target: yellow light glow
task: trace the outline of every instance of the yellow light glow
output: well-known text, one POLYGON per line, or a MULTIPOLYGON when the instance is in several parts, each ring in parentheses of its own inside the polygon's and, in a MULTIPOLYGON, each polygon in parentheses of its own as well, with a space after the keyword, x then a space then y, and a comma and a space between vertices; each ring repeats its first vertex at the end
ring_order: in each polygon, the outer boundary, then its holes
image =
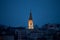
POLYGON ((33 21, 31 20, 29 20, 28 23, 28 29, 34 29, 33 25, 33 21))

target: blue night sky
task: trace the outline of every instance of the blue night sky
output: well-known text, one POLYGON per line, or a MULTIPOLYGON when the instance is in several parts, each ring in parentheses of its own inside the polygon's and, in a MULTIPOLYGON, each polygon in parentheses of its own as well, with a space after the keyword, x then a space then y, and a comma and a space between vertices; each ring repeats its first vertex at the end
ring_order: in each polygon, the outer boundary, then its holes
POLYGON ((33 18, 34 26, 36 24, 40 26, 41 26, 47 23, 60 23, 60 1, 58 0, 0 0, 0 24, 14 26, 28 26, 28 22, 30 11, 31 8, 33 18))

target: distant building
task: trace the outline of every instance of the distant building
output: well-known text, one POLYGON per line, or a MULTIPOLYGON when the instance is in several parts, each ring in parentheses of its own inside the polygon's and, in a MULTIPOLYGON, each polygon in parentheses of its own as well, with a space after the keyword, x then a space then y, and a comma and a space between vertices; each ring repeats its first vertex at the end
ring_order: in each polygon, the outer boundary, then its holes
POLYGON ((30 10, 30 16, 28 22, 28 29, 34 29, 32 17, 32 14, 30 10))

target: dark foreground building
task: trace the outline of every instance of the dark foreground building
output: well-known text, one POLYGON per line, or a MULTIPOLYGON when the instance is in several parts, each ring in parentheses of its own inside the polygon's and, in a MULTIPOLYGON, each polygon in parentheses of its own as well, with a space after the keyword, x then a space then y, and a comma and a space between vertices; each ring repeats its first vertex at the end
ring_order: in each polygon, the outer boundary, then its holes
MULTIPOLYGON (((41 27, 43 28, 37 28, 31 29, 27 29, 23 27, 16 27, 18 28, 8 27, 0 26, 0 40, 60 40, 60 24, 46 24, 41 27)), ((37 26, 36 25, 36 27, 37 27, 37 26)))

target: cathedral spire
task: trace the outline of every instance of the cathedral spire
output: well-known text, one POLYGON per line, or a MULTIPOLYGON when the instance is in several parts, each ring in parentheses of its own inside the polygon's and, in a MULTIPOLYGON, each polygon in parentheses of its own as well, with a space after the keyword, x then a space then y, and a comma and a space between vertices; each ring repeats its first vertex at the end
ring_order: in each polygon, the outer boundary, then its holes
POLYGON ((30 14, 28 22, 28 29, 34 29, 32 17, 32 13, 30 9, 30 14))
POLYGON ((30 15, 29 20, 32 20, 32 13, 30 9, 30 15))

